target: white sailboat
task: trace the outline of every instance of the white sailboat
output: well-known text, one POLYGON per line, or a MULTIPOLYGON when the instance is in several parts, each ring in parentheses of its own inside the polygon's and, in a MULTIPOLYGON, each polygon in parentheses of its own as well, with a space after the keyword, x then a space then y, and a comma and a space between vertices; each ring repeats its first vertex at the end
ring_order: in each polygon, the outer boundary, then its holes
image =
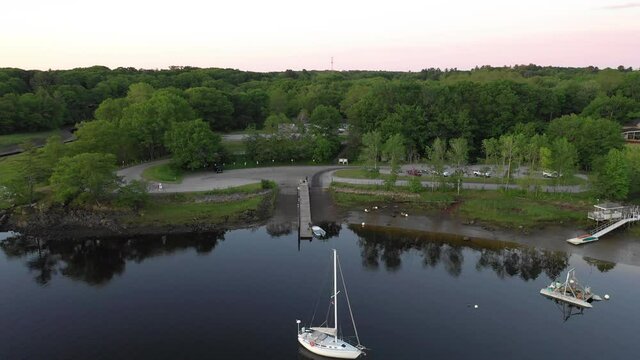
MULTIPOLYGON (((304 327, 300 329, 301 320, 297 320, 298 328, 298 342, 305 348, 312 353, 327 357, 345 359, 355 359, 364 353, 365 347, 360 344, 348 297, 346 297, 357 341, 357 345, 353 345, 340 338, 338 332, 338 297, 337 280, 338 262, 336 249, 333 249, 333 292, 331 296, 334 310, 334 327, 312 327, 308 329, 304 327)), ((344 277, 342 279, 344 284, 344 277)))

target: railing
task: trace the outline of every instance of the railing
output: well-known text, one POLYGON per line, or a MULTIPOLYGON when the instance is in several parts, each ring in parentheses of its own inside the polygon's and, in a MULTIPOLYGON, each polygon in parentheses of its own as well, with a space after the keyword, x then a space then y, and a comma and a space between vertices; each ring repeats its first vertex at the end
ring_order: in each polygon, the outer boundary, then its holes
POLYGON ((592 211, 587 214, 589 219, 595 220, 599 222, 602 221, 614 221, 626 219, 640 216, 640 206, 630 206, 622 208, 612 211, 608 210, 592 211))
POLYGON ((605 223, 598 226, 593 229, 588 233, 592 234, 595 234, 608 227, 614 224, 620 220, 610 220, 605 223))

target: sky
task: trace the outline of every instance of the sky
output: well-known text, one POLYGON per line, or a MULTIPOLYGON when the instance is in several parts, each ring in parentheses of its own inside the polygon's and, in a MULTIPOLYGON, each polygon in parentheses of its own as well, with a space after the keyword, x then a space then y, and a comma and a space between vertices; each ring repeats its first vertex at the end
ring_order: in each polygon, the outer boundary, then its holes
POLYGON ((97 1, 93 0, 12 0, 0 10, 0 67, 14 67, 26 69, 65 69, 97 65, 154 69, 166 68, 170 65, 233 68, 252 71, 313 70, 330 70, 332 56, 335 70, 378 70, 417 71, 430 67, 466 69, 484 65, 498 66, 534 63, 540 65, 569 66, 627 67, 640 68, 640 2, 620 0, 545 0, 528 1, 468 0, 429 1, 425 0, 330 0, 198 1, 194 0, 152 1, 128 0, 97 1))

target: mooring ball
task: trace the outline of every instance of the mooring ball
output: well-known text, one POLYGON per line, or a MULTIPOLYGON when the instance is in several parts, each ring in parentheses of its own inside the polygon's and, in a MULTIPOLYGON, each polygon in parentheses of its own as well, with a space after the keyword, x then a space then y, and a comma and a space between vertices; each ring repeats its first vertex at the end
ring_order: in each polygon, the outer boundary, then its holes
POLYGON ((605 294, 604 297, 607 301, 608 300, 610 299, 610 296, 607 294, 605 294))
POLYGON ((365 226, 365 222, 362 222, 361 225, 363 228, 365 226))
POLYGON ((474 306, 475 310, 476 309, 479 307, 476 303, 474 306))

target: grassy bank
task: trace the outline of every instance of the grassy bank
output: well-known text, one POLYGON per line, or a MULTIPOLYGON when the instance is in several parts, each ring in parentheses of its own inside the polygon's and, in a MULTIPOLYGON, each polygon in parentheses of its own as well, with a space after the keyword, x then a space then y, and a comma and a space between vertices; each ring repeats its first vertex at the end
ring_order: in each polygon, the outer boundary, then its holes
POLYGON ((0 150, 21 144, 27 140, 34 141, 45 141, 48 137, 59 134, 61 130, 54 130, 40 132, 22 133, 11 134, 7 135, 0 135, 0 150))
MULTIPOLYGON (((353 168, 349 169, 342 169, 335 172, 334 175, 336 177, 358 179, 371 179, 371 173, 368 173, 362 169, 353 168)), ((510 184, 537 186, 535 185, 544 186, 542 185, 553 186, 559 183, 554 179, 539 178, 525 179, 519 179, 512 179, 510 184)), ((463 177, 462 182, 467 183, 502 184, 502 179, 495 177, 488 178, 480 177, 463 177)), ((575 176, 570 179, 563 179, 562 185, 580 185, 587 184, 588 181, 576 176, 575 176)), ((409 180, 414 177, 404 174, 399 174, 397 178, 399 180, 409 180)), ((390 174, 378 174, 375 178, 383 180, 389 178, 390 174)), ((419 177, 421 181, 434 181, 432 176, 423 176, 419 177)), ((453 180, 450 176, 446 181, 451 181, 453 180)), ((438 181, 437 177, 435 180, 438 181)))
POLYGON ((380 205, 382 203, 388 202, 403 203, 405 207, 421 209, 439 210, 447 208, 455 203, 456 199, 453 193, 445 192, 435 192, 425 191, 417 194, 408 191, 406 187, 397 187, 389 191, 380 185, 359 185, 340 183, 333 183, 331 186, 333 197, 337 204, 343 207, 356 207, 380 205))
POLYGON ((258 183, 223 189, 201 192, 167 194, 151 197, 150 201, 137 218, 127 219, 128 223, 139 225, 184 225, 204 223, 211 225, 217 224, 228 225, 242 221, 254 221, 264 217, 272 210, 276 190, 276 184, 272 182, 258 183))
POLYGON ((458 216, 462 219, 469 222, 473 221, 501 227, 511 228, 520 227, 529 228, 551 224, 570 223, 586 223, 586 212, 590 210, 595 200, 589 194, 541 193, 535 194, 517 190, 501 191, 477 190, 465 190, 459 195, 453 192, 440 191, 432 192, 427 190, 417 194, 411 193, 404 187, 396 187, 390 191, 386 191, 382 186, 358 185, 334 183, 332 189, 334 199, 338 205, 350 209, 366 207, 388 203, 402 203, 404 209, 408 207, 428 211, 445 211, 450 214, 458 216))
POLYGON ((0 157, 0 185, 8 181, 13 178, 15 178, 18 172, 19 168, 19 160, 22 154, 17 154, 19 155, 15 155, 4 157, 0 157))
POLYGON ((148 181, 153 181, 171 183, 178 183, 182 182, 184 171, 170 163, 166 163, 146 168, 142 174, 142 178, 148 181))
POLYGON ((220 224, 229 223, 238 220, 241 215, 248 211, 255 211, 263 200, 263 196, 258 196, 236 201, 208 203, 208 202, 195 203, 169 202, 152 200, 148 207, 141 214, 138 218, 131 219, 130 223, 134 223, 142 225, 185 225, 205 222, 211 224, 220 224))

